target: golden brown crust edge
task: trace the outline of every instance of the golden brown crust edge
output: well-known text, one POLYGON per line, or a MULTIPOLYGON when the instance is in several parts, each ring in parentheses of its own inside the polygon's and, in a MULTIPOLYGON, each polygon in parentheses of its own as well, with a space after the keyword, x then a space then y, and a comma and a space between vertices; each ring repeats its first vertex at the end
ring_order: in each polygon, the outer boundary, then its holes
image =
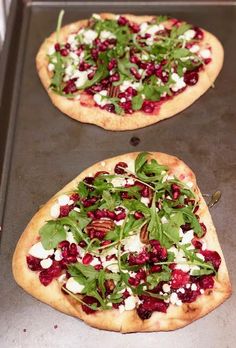
MULTIPOLYGON (((188 107, 210 88, 213 84, 221 69, 223 64, 224 53, 222 45, 216 37, 203 29, 205 35, 203 42, 209 44, 212 49, 212 62, 206 66, 204 71, 199 73, 199 79, 197 85, 190 87, 189 85, 186 90, 173 98, 162 104, 157 115, 149 115, 141 111, 135 112, 130 116, 121 116, 110 113, 97 107, 89 107, 81 105, 80 101, 70 100, 56 94, 49 89, 50 83, 50 76, 47 67, 48 63, 46 57, 49 47, 56 42, 56 37, 54 33, 44 41, 40 48, 36 58, 36 64, 39 76, 53 104, 64 113, 76 120, 82 122, 95 124, 109 130, 117 131, 137 129, 150 125, 175 115, 188 107)), ((60 38, 63 40, 68 34, 77 30, 82 26, 87 24, 87 20, 81 20, 65 26, 60 30, 60 38)), ((154 16, 136 16, 127 14, 126 17, 131 20, 138 23, 145 21, 151 20, 154 16)), ((115 14, 104 13, 100 15, 103 18, 114 18, 115 14)))
MULTIPOLYGON (((30 247, 37 241, 38 233, 39 228, 50 218, 50 207, 62 193, 67 193, 73 190, 77 183, 90 173, 94 173, 104 169, 100 162, 83 171, 78 177, 73 180, 55 195, 37 212, 28 225, 19 240, 14 253, 12 265, 13 273, 15 280, 23 289, 36 298, 56 309, 64 313, 80 318, 91 326, 101 329, 125 332, 166 331, 173 330, 182 327, 207 314, 227 299, 231 293, 231 287, 225 262, 211 217, 205 202, 197 186, 195 177, 190 168, 185 165, 182 161, 175 157, 161 153, 153 152, 150 157, 157 159, 162 164, 168 165, 170 169, 170 173, 174 172, 177 177, 184 173, 186 179, 184 180, 193 182, 195 191, 201 199, 199 215, 209 231, 208 232, 205 239, 210 249, 218 251, 221 256, 222 260, 218 275, 218 279, 213 292, 210 290, 198 298, 194 303, 188 304, 178 307, 170 305, 166 314, 157 312, 153 313, 150 319, 144 321, 139 318, 135 310, 123 312, 121 315, 118 310, 112 310, 100 312, 90 315, 85 314, 78 303, 62 293, 59 285, 56 280, 46 287, 39 282, 38 275, 28 269, 26 262, 26 256, 30 247)), ((122 161, 129 162, 137 156, 137 153, 131 153, 105 160, 106 170, 112 170, 117 162, 122 161)))

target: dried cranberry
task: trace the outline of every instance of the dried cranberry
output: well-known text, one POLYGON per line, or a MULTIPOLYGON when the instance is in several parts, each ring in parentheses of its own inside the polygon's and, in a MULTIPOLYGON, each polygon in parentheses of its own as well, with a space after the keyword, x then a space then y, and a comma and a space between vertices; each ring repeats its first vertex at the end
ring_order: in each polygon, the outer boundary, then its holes
POLYGON ((70 251, 70 255, 73 256, 77 256, 78 254, 77 247, 75 243, 71 243, 69 250, 70 251))
POLYGON ((201 254, 205 257, 205 261, 207 262, 211 262, 216 271, 218 271, 219 267, 221 263, 221 258, 217 251, 203 250, 201 250, 201 254))
POLYGON ((184 303, 190 303, 196 301, 197 297, 199 296, 200 292, 199 290, 195 291, 192 291, 190 287, 189 289, 185 289, 185 292, 184 293, 180 293, 179 291, 178 296, 178 298, 184 303))
POLYGON ((183 270, 176 269, 172 271, 172 275, 171 286, 174 290, 175 289, 182 287, 188 283, 190 278, 188 273, 181 271, 183 270))
POLYGON ((137 69, 133 67, 129 69, 131 70, 130 71, 137 80, 140 80, 141 79, 141 75, 137 70, 137 69))
POLYGON ((45 286, 47 286, 52 282, 53 278, 53 276, 46 271, 48 270, 44 270, 42 271, 41 271, 39 275, 39 279, 42 285, 43 284, 45 286))
MULTIPOLYGON (((84 296, 83 298, 83 302, 89 305, 97 305, 98 307, 99 303, 98 300, 95 298, 91 296, 84 296)), ((87 314, 91 314, 95 312, 95 310, 93 310, 93 309, 89 307, 84 304, 82 304, 82 310, 87 314)))
POLYGON ((69 51, 66 49, 64 48, 60 50, 60 54, 65 57, 69 54, 69 51))
POLYGON ((109 103, 109 104, 104 105, 103 109, 111 113, 115 113, 115 108, 114 104, 109 103))
POLYGON ((144 216, 142 212, 138 211, 137 210, 134 214, 134 218, 137 220, 142 219, 144 216))
POLYGON ((109 174, 109 172, 105 171, 100 171, 96 172, 96 174, 94 176, 94 178, 99 177, 97 176, 109 174))
POLYGON ((95 74, 95 71, 93 71, 88 74, 88 79, 91 80, 92 80, 95 74))
POLYGON ((100 245, 101 246, 105 246, 111 244, 112 241, 110 240, 105 240, 101 242, 100 245))
POLYGON ((71 209, 72 208, 68 205, 63 205, 65 206, 60 206, 60 217, 63 217, 68 216, 69 213, 71 209))
POLYGON ((85 199, 84 198, 82 202, 84 207, 87 208, 95 204, 97 200, 97 197, 90 197, 92 198, 85 199))
POLYGON ((64 88, 63 87, 63 92, 67 94, 73 93, 78 90, 77 89, 77 88, 75 84, 74 80, 69 80, 66 84, 64 88))
POLYGON ((46 270, 48 273, 48 274, 52 275, 53 278, 60 276, 62 270, 61 267, 60 262, 56 261, 53 261, 53 264, 46 270))
POLYGON ((171 186, 172 196, 174 200, 177 200, 179 198, 180 194, 180 187, 176 184, 172 184, 171 186))
POLYGON ((214 287, 214 280, 213 276, 209 275, 204 275, 206 276, 201 276, 198 281, 201 288, 205 290, 206 289, 210 289, 214 287))
POLYGON ((82 248, 85 248, 87 244, 86 243, 86 242, 82 240, 82 241, 79 242, 79 246, 82 248))
POLYGON ((204 63, 205 65, 209 64, 212 60, 211 58, 206 58, 205 60, 204 58, 204 63))
POLYGON ((145 280, 146 278, 146 274, 145 270, 141 269, 137 272, 137 273, 135 277, 137 279, 141 281, 141 280, 145 280))
POLYGON ((91 65, 83 61, 79 64, 79 71, 86 71, 90 66, 91 65))
POLYGON ((151 317, 152 313, 152 311, 148 310, 146 310, 141 304, 137 309, 137 313, 139 317, 143 320, 149 319, 151 317))
POLYGON ((61 44, 57 43, 54 45, 55 51, 59 52, 60 50, 60 45, 61 44))
POLYGON ((99 52, 97 48, 92 48, 91 50, 91 54, 92 58, 96 61, 98 58, 98 56, 99 52))
POLYGON ((143 251, 137 255, 135 256, 134 254, 130 254, 129 257, 128 261, 130 265, 142 265, 146 263, 149 259, 149 256, 145 249, 144 251, 143 251))
POLYGON ((136 56, 134 55, 130 57, 130 62, 136 64, 140 63, 140 59, 136 56))
POLYGON ((92 211, 88 211, 87 213, 87 217, 91 218, 92 219, 96 218, 95 217, 95 213, 92 211))
POLYGON ((186 224, 180 226, 183 232, 187 232, 187 231, 191 230, 191 226, 190 223, 186 223, 186 224))
POLYGON ((126 213, 124 212, 120 212, 122 213, 117 214, 115 218, 116 221, 120 221, 124 219, 125 219, 126 215, 126 213))
POLYGON ((94 269, 98 271, 104 268, 103 267, 101 264, 97 264, 99 265, 95 265, 94 268, 94 269))
POLYGON ((108 210, 107 213, 107 217, 113 220, 116 220, 117 216, 114 212, 108 210))
POLYGON ((119 309, 119 306, 124 303, 121 302, 119 303, 112 303, 112 307, 115 309, 119 309))
POLYGON ((207 229, 204 223, 200 223, 201 228, 203 233, 201 236, 202 239, 205 235, 207 231, 207 229))
POLYGON ((150 101, 146 100, 145 99, 142 106, 142 110, 147 113, 152 113, 154 111, 155 107, 154 103, 150 101))
POLYGON ((151 267, 150 270, 151 273, 157 273, 161 271, 162 269, 161 265, 155 265, 151 267))
POLYGON ((188 86, 192 86, 196 84, 198 81, 198 73, 195 71, 187 71, 186 73, 185 71, 184 77, 184 81, 188 86))
POLYGON ((126 95, 131 96, 136 96, 137 95, 137 91, 133 88, 132 87, 128 87, 125 92, 126 95))
POLYGON ((142 197, 150 197, 151 191, 152 190, 148 187, 146 186, 140 191, 142 192, 140 192, 142 197))
POLYGON ((144 296, 142 296, 143 304, 141 304, 141 307, 144 308, 144 309, 152 312, 155 311, 166 313, 168 306, 169 305, 162 300, 158 299, 154 297, 142 295, 144 296))
POLYGON ((140 28, 138 24, 136 23, 129 23, 129 27, 133 33, 138 33, 140 30, 140 28))
POLYGON ((91 263, 93 259, 93 256, 91 254, 87 253, 88 254, 85 254, 82 260, 82 263, 86 265, 87 265, 91 263))
POLYGON ((124 26, 125 25, 129 22, 128 19, 124 18, 126 17, 121 16, 117 19, 119 20, 117 21, 120 26, 124 26))
POLYGON ((26 258, 27 264, 29 269, 33 271, 38 271, 42 270, 42 268, 40 264, 40 259, 30 255, 29 254, 26 258))
POLYGON ((119 73, 114 73, 116 74, 111 75, 109 79, 111 83, 112 82, 115 82, 120 80, 120 76, 119 73))
POLYGON ((130 114, 134 113, 133 112, 132 108, 132 104, 130 100, 128 100, 128 101, 120 103, 120 106, 124 109, 125 113, 130 114))
POLYGON ((191 242, 196 249, 201 249, 202 248, 202 244, 198 238, 194 237, 191 242))
POLYGON ((126 168, 128 167, 127 163, 123 162, 118 162, 115 167, 114 170, 115 173, 118 174, 123 174, 127 172, 123 169, 121 168, 126 168))
POLYGON ((70 244, 69 241, 65 240, 63 241, 62 241, 58 244, 58 248, 64 249, 68 249, 70 244))
POLYGON ((140 280, 136 278, 132 277, 131 276, 128 280, 128 282, 131 286, 135 287, 139 285, 140 284, 140 280))
POLYGON ((122 298, 123 296, 123 299, 125 299, 131 296, 130 295, 130 294, 127 289, 123 292, 122 298))
POLYGON ((117 62, 115 58, 112 58, 110 62, 108 64, 108 70, 111 70, 117 66, 117 62))
POLYGON ((203 39, 204 35, 203 31, 198 27, 194 27, 193 29, 194 29, 196 33, 194 37, 194 39, 201 40, 203 39))
POLYGON ((74 193, 70 195, 70 200, 74 200, 72 201, 77 202, 79 199, 79 194, 75 193, 74 193))

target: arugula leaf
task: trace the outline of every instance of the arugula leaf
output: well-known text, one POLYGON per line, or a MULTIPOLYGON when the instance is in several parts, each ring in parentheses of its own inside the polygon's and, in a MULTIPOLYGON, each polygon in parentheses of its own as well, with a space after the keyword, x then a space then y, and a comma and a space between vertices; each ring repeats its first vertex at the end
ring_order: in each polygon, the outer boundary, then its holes
POLYGON ((135 232, 139 231, 139 230, 143 224, 143 219, 136 220, 133 215, 130 215, 125 224, 123 231, 123 236, 125 237, 129 236, 131 232, 135 232))
POLYGON ((150 235, 150 239, 155 239, 160 241, 161 244, 162 230, 162 225, 157 211, 156 210, 156 192, 153 197, 152 204, 150 209, 151 217, 148 227, 148 230, 150 235))
POLYGON ((168 17, 164 15, 159 15, 161 16, 157 16, 156 19, 156 23, 159 24, 168 20, 168 17))
POLYGON ((146 162, 147 160, 148 153, 146 152, 142 152, 136 157, 135 162, 135 173, 137 174, 141 169, 146 162))
POLYGON ((88 244, 89 244, 89 240, 87 234, 83 232, 82 231, 77 221, 71 217, 70 216, 64 217, 63 217, 56 220, 61 222, 61 224, 69 226, 72 231, 72 232, 74 236, 77 241, 78 242, 82 240, 83 240, 88 244))
POLYGON ((191 274, 193 276, 199 276, 212 274, 214 272, 210 269, 208 269, 204 268, 204 269, 197 270, 193 270, 191 274))
POLYGON ((135 64, 130 62, 128 52, 124 57, 118 60, 118 71, 123 75, 127 76, 128 78, 132 77, 133 79, 133 75, 131 74, 130 69, 131 67, 135 67, 137 70, 138 68, 139 67, 135 64))
POLYGON ((161 244, 167 248, 170 248, 173 244, 177 244, 180 240, 179 232, 180 226, 184 224, 183 214, 181 212, 177 212, 174 216, 170 217, 170 221, 169 222, 162 225, 163 229, 163 233, 161 241, 161 244))
POLYGON ((65 11, 63 10, 61 10, 58 17, 56 32, 56 39, 58 44, 59 42, 59 35, 62 24, 62 22, 64 14, 65 11))
POLYGON ((149 216, 150 214, 150 209, 143 203, 139 201, 134 199, 129 199, 131 200, 124 200, 122 204, 131 212, 135 211, 139 211, 143 213, 145 215, 149 216))
POLYGON ((41 236, 41 242, 43 246, 46 250, 53 249, 57 247, 58 243, 66 239, 66 233, 62 224, 57 220, 58 221, 51 220, 41 227, 39 231, 39 235, 41 236))
POLYGON ((173 54, 173 58, 178 59, 184 57, 186 57, 191 55, 191 52, 187 49, 183 48, 179 48, 179 49, 174 50, 173 54))
POLYGON ((105 64, 101 63, 98 66, 98 67, 94 76, 91 80, 87 80, 83 85, 78 88, 79 90, 83 90, 86 89, 91 86, 99 82, 103 79, 107 77, 109 74, 108 70, 105 64))
POLYGON ((172 27, 172 29, 170 35, 171 38, 174 39, 183 34, 192 27, 190 26, 192 25, 186 24, 188 23, 185 23, 181 24, 181 25, 177 27, 177 26, 172 27))
POLYGON ((106 234, 105 239, 106 240, 116 241, 119 240, 120 230, 120 226, 116 226, 114 230, 111 230, 106 234))
POLYGON ((162 266, 163 269, 165 269, 161 272, 149 274, 147 278, 147 282, 149 283, 149 289, 151 290, 155 288, 161 281, 166 281, 166 282, 170 280, 171 278, 171 270, 167 267, 162 266))
POLYGON ((203 231, 199 222, 197 218, 193 212, 192 211, 193 208, 191 207, 187 207, 183 208, 180 208, 179 211, 181 211, 183 213, 185 221, 188 223, 190 223, 191 227, 197 235, 199 237, 201 237, 203 235, 203 231))
POLYGON ((106 208, 113 211, 117 205, 117 198, 119 197, 116 197, 109 192, 104 190, 102 194, 102 200, 106 201, 101 205, 100 209, 106 208))
POLYGON ((87 217, 87 215, 86 213, 78 212, 73 210, 69 213, 69 217, 76 220, 77 223, 80 229, 82 230, 90 223, 91 219, 87 217))
POLYGON ((98 279, 98 274, 99 272, 95 270, 93 266, 89 265, 85 265, 79 262, 76 263, 72 265, 68 265, 68 270, 71 275, 74 275, 79 276, 79 274, 81 274, 85 277, 90 280, 98 279), (76 273, 77 271, 77 275, 76 273))
POLYGON ((61 56, 60 52, 55 52, 56 61, 54 64, 55 68, 53 77, 52 77, 50 86, 53 90, 54 89, 60 93, 61 93, 62 89, 62 81, 64 73, 63 60, 62 56, 61 56))
POLYGON ((142 106, 143 102, 143 99, 141 95, 139 94, 137 94, 137 95, 133 97, 131 103, 132 101, 132 109, 135 111, 140 110, 142 106))
POLYGON ((78 185, 76 191, 79 195, 82 198, 86 198, 88 195, 89 191, 87 187, 83 181, 81 181, 78 185))

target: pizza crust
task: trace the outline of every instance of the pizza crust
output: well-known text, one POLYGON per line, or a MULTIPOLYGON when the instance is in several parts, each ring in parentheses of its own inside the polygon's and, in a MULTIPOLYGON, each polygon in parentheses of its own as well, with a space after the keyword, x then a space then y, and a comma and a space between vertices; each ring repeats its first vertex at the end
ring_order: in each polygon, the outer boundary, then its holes
MULTIPOLYGON (((202 29, 204 33, 204 37, 203 44, 209 44, 212 49, 212 62, 205 67, 205 70, 199 73, 199 79, 197 84, 193 86, 188 86, 185 91, 175 96, 174 98, 164 102, 160 107, 156 114, 150 115, 141 111, 135 112, 131 115, 120 116, 101 109, 92 104, 89 106, 82 105, 80 101, 68 99, 62 96, 56 94, 49 88, 50 84, 50 74, 47 69, 48 65, 47 55, 49 47, 56 43, 56 34, 54 33, 44 41, 40 48, 36 58, 36 64, 39 77, 54 105, 67 115, 74 119, 84 123, 90 123, 95 124, 105 129, 116 131, 138 129, 153 124, 162 120, 173 116, 190 106, 195 101, 212 86, 222 67, 224 54, 223 47, 216 37, 210 33, 202 29)), ((65 26, 60 30, 60 40, 65 40, 69 34, 77 31, 83 26, 87 24, 89 20, 81 20, 65 26)), ((140 23, 145 21, 149 21, 155 17, 151 16, 136 16, 127 14, 126 17, 133 22, 140 23)), ((114 19, 116 15, 108 13, 104 13, 100 15, 104 19, 114 19)))
POLYGON ((101 329, 124 332, 170 331, 182 327, 207 314, 227 299, 231 293, 231 286, 224 258, 209 211, 197 185, 195 176, 189 167, 177 158, 163 153, 154 152, 149 155, 160 163, 168 166, 170 174, 174 173, 178 177, 186 176, 184 180, 193 183, 193 189, 200 199, 199 215, 201 220, 206 226, 208 231, 205 237, 209 249, 218 251, 222 259, 214 289, 214 291, 208 290, 194 302, 189 304, 184 304, 179 307, 170 305, 166 313, 154 312, 149 320, 141 320, 137 314, 136 310, 128 311, 121 313, 117 310, 99 311, 94 314, 88 315, 82 311, 81 306, 78 302, 62 292, 59 284, 55 279, 46 287, 41 284, 38 278, 38 274, 28 269, 26 261, 26 256, 31 246, 38 241, 38 231, 44 225, 45 221, 51 219, 50 212, 50 208, 61 194, 70 193, 84 177, 88 176, 90 173, 94 174, 98 171, 103 170, 113 171, 114 165, 122 160, 129 164, 137 157, 138 153, 134 153, 126 154, 103 161, 96 164, 85 170, 49 200, 35 215, 29 223, 19 240, 14 253, 12 264, 13 274, 16 281, 23 289, 36 298, 56 309, 67 314, 81 319, 91 326, 101 329))

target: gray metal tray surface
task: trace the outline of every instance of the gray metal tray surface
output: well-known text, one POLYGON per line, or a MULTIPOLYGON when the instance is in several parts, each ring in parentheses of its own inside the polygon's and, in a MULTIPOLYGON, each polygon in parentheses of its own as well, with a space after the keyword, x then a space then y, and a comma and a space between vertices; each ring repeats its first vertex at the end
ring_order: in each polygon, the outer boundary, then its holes
POLYGON ((1 61, 5 71, 1 75, 2 82, 1 109, 1 155, 5 150, 5 158, 3 164, 0 204, 3 217, 1 244, 0 269, 0 348, 31 347, 94 347, 98 348, 103 347, 173 347, 182 348, 189 347, 228 348, 235 347, 236 298, 234 294, 227 302, 205 317, 180 330, 164 333, 143 333, 123 335, 118 333, 101 331, 89 327, 79 320, 65 315, 34 299, 17 286, 13 279, 11 268, 11 259, 17 241, 29 220, 41 205, 81 171, 97 161, 126 152, 148 150, 165 152, 180 157, 195 171, 202 192, 211 193, 218 189, 222 191, 222 199, 211 211, 228 267, 233 286, 236 282, 235 259, 236 237, 236 201, 235 197, 236 175, 236 124, 235 119, 236 101, 234 93, 236 84, 235 64, 236 8, 234 3, 146 2, 31 2, 26 6, 23 1, 14 1, 5 52, 1 61), (44 39, 54 30, 58 13, 62 7, 66 10, 64 23, 88 17, 94 12, 109 11, 117 13, 154 14, 166 14, 189 21, 205 28, 216 35, 224 45, 225 51, 224 67, 217 80, 215 86, 190 107, 177 116, 152 126, 139 130, 113 133, 92 125, 82 124, 67 117, 58 111, 51 103, 37 76, 34 60, 37 50, 44 39), (133 136, 140 138, 140 143, 135 147, 129 142, 133 136), (20 46, 18 37, 20 32, 20 46))

